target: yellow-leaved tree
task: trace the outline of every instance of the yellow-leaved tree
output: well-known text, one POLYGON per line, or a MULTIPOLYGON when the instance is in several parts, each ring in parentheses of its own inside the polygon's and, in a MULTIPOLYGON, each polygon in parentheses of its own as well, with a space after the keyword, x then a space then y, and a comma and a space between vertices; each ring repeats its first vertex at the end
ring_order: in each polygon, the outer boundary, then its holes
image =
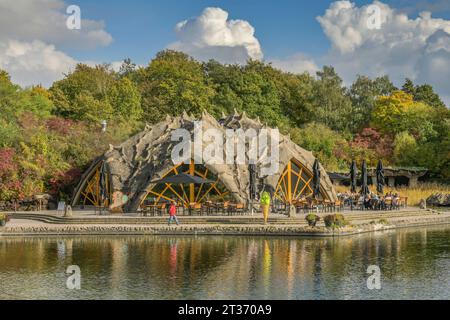
POLYGON ((413 96, 403 91, 395 91, 391 96, 382 96, 377 99, 372 115, 372 126, 387 134, 394 136, 402 132, 408 132, 419 139, 423 139, 433 135, 433 129, 431 123, 435 110, 434 108, 427 105, 422 102, 414 101, 413 96))

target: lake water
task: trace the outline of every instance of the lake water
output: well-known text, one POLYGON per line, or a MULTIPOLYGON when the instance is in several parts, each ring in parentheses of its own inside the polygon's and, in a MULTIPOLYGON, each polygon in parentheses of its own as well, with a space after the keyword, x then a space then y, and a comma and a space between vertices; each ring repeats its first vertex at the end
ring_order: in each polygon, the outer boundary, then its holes
POLYGON ((450 299, 450 226, 400 230, 387 233, 377 233, 337 239, 278 237, 274 238, 256 237, 204 236, 195 237, 173 236, 86 237, 36 238, 0 238, 0 299, 450 299), (66 270, 69 265, 79 265, 81 273, 81 290, 69 290, 66 285, 67 277, 66 270), (367 285, 367 268, 371 265, 378 265, 381 271, 381 290, 368 290, 367 285))

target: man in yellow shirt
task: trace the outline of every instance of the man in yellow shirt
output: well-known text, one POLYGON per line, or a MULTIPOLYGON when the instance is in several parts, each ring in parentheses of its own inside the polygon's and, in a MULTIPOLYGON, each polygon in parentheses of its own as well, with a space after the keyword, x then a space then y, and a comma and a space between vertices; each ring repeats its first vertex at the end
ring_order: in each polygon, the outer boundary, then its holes
POLYGON ((268 217, 270 208, 270 204, 271 198, 269 192, 265 191, 261 194, 260 202, 264 218, 264 224, 267 224, 268 217))

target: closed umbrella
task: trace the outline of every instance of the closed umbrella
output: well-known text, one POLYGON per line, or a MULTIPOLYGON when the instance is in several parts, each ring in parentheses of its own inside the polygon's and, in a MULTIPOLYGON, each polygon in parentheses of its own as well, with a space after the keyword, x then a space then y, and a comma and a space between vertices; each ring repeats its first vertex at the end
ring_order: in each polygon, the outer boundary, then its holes
POLYGON ((320 177, 321 175, 320 170, 319 161, 316 159, 313 166, 313 181, 312 179, 313 187, 313 197, 316 198, 320 195, 320 177))
POLYGON ((353 159, 350 167, 350 171, 351 189, 351 193, 356 193, 357 183, 357 167, 355 159, 354 161, 353 159))
POLYGON ((249 164, 248 168, 249 172, 249 191, 250 199, 252 200, 256 199, 257 191, 257 178, 256 165, 254 164, 249 164))
POLYGON ((254 212, 253 209, 253 200, 255 200, 257 196, 257 178, 256 165, 254 164, 249 164, 248 168, 249 172, 249 190, 250 202, 249 200, 251 216, 254 212))
POLYGON ((368 186, 367 169, 366 161, 364 159, 362 163, 361 174, 361 194, 366 195, 370 193, 369 190, 368 186))
POLYGON ((100 189, 99 192, 101 200, 101 206, 103 207, 104 204, 106 200, 109 200, 109 195, 107 191, 107 187, 106 176, 107 175, 106 166, 104 162, 101 166, 100 170, 99 185, 100 189))
POLYGON ((383 194, 384 184, 385 186, 385 181, 383 165, 381 160, 379 160, 376 171, 377 185, 377 191, 379 194, 383 194))

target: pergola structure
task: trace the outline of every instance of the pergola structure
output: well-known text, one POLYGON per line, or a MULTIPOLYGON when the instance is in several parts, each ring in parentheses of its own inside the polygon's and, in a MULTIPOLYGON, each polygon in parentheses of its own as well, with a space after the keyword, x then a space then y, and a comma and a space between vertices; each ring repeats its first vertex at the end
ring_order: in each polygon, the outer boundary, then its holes
MULTIPOLYGON (((306 198, 311 197, 313 193, 313 189, 311 183, 313 178, 313 174, 306 168, 301 163, 294 159, 288 162, 286 167, 278 181, 277 186, 275 190, 275 197, 282 202, 287 203, 291 203, 297 200, 302 197, 306 198)), ((328 199, 329 199, 325 192, 322 192, 322 197, 328 199)))
POLYGON ((142 203, 150 200, 151 203, 158 203, 162 200, 172 201, 173 200, 186 206, 193 203, 201 203, 205 200, 210 199, 213 195, 217 200, 224 201, 229 193, 218 178, 202 165, 196 165, 192 159, 189 164, 182 163, 174 166, 163 175, 162 178, 173 175, 177 175, 180 173, 185 173, 193 176, 197 176, 202 178, 211 180, 211 182, 200 184, 190 184, 186 185, 182 184, 167 183, 155 184, 149 188, 147 196, 143 199, 142 203))
MULTIPOLYGON (((80 205, 102 207, 108 207, 111 211, 124 212, 135 212, 145 203, 159 203, 173 200, 185 206, 194 203, 229 201, 246 205, 250 204, 250 173, 248 164, 196 164, 193 160, 174 165, 170 154, 178 142, 171 139, 172 130, 183 128, 194 135, 194 121, 201 120, 202 130, 216 129, 224 133, 226 129, 253 129, 258 132, 263 129, 273 131, 258 120, 248 118, 245 113, 240 114, 236 113, 218 121, 205 111, 199 120, 184 113, 177 117, 168 117, 163 121, 151 126, 147 125, 143 131, 130 138, 118 146, 110 146, 109 150, 95 160, 82 177, 74 192, 71 204, 76 207, 80 205), (153 183, 162 178, 183 173, 209 180, 209 183, 187 185, 167 183, 153 183)), ((298 146, 287 136, 280 134, 279 145, 278 171, 270 175, 258 177, 256 189, 259 193, 264 188, 271 190, 274 200, 286 204, 291 204, 301 198, 311 197, 313 188, 312 184, 314 157, 312 153, 298 146)), ((335 190, 324 168, 320 166, 321 177, 320 190, 320 198, 333 202, 337 200, 335 190)), ((255 164, 258 168, 262 164, 255 164)))

